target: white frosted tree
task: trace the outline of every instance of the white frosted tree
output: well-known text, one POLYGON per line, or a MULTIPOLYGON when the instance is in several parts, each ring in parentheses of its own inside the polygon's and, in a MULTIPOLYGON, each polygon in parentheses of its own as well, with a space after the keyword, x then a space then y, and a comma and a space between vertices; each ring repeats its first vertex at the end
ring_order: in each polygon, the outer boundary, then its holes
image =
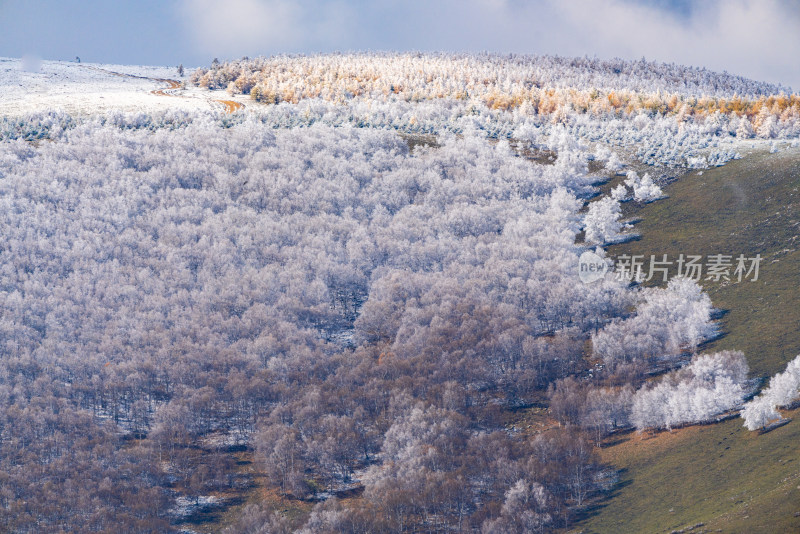
POLYGON ((712 306, 709 298, 693 280, 678 277, 671 280, 666 288, 646 289, 640 293, 640 301, 635 315, 626 319, 613 321, 591 337, 595 356, 601 357, 607 365, 613 366, 625 362, 678 356, 682 351, 692 352, 700 342, 713 336, 716 330, 711 318, 712 306))
POLYGON ((663 197, 663 193, 660 187, 654 183, 650 175, 646 173, 641 179, 639 183, 634 188, 634 199, 638 201, 645 202, 653 201, 663 197))
POLYGON ((615 173, 619 172, 624 167, 623 163, 616 152, 612 152, 605 164, 605 168, 609 171, 615 173))
POLYGON ((746 404, 741 415, 745 419, 744 426, 752 431, 766 426, 771 422, 783 418, 776 408, 789 406, 800 399, 800 354, 795 359, 788 363, 785 371, 775 375, 770 379, 769 386, 757 397, 746 404))
POLYGON ((530 484, 521 478, 505 492, 505 497, 499 518, 486 521, 483 525, 481 530, 482 534, 531 534, 544 531, 552 521, 551 515, 546 512, 550 498, 546 490, 542 485, 535 482, 530 484))
POLYGON ((621 216, 620 202, 610 197, 605 197, 590 204, 588 211, 584 218, 584 226, 587 242, 598 244, 605 244, 619 241, 623 236, 620 231, 623 227, 623 223, 619 220, 621 216))
POLYGON ((743 353, 736 351, 723 351, 715 354, 698 356, 685 368, 666 375, 660 382, 652 386, 645 385, 634 394, 631 419, 633 424, 640 430, 647 428, 671 428, 675 425, 708 421, 719 415, 739 406, 744 396, 748 367, 743 353))
POLYGON ((751 431, 766 427, 772 421, 780 420, 782 416, 777 410, 775 406, 769 398, 761 395, 746 404, 740 415, 744 420, 744 426, 751 431))
POLYGON ((736 134, 737 138, 744 139, 748 139, 753 137, 754 133, 751 122, 746 116, 739 117, 738 125, 736 129, 736 134))
POLYGON ((654 183, 648 172, 642 178, 634 171, 630 170, 627 174, 627 178, 624 183, 633 190, 633 199, 640 202, 650 202, 663 197, 663 193, 660 187, 654 183))
POLYGON ((772 377, 769 384, 768 394, 775 404, 780 407, 788 406, 800 398, 800 355, 787 364, 787 368, 783 373, 779 373, 772 377))
POLYGON ((777 118, 773 115, 769 115, 759 124, 757 131, 758 137, 766 139, 770 139, 776 137, 778 129, 777 118))
POLYGON ((611 190, 610 195, 614 200, 621 202, 625 201, 629 197, 629 193, 627 187, 623 184, 618 184, 615 188, 611 190))

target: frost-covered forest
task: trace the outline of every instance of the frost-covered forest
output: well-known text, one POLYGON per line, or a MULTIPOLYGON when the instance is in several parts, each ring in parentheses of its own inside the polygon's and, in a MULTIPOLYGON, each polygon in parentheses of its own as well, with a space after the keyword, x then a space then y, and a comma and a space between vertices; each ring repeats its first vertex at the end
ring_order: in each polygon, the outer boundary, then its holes
MULTIPOLYGON (((281 495, 316 503, 309 516, 290 517, 250 504, 230 532, 538 532, 567 525, 589 497, 613 483, 614 474, 601 464, 594 448, 608 434, 624 428, 665 428, 713 420, 740 409, 753 390, 744 354, 729 351, 696 356, 698 344, 717 335, 712 302, 692 280, 674 279, 665 287, 644 289, 612 276, 586 285, 577 272, 580 253, 624 237, 620 201, 651 202, 663 196, 657 179, 625 169, 633 163, 674 170, 721 163, 738 156, 735 145, 756 136, 789 145, 800 133, 800 100, 777 87, 697 69, 637 62, 482 56, 332 56, 245 60, 215 65, 192 76, 198 85, 247 92, 268 105, 231 116, 208 113, 110 114, 85 118, 53 111, 0 122, 0 530, 14 532, 165 532, 179 527, 183 511, 254 483, 237 468, 229 451, 250 451, 269 486, 281 495), (535 403, 547 406, 554 425, 533 435, 505 423, 509 412, 535 403), (625 183, 584 209, 599 179, 627 172, 625 183)), ((796 362, 745 409, 748 427, 758 428, 798 391, 796 362)))

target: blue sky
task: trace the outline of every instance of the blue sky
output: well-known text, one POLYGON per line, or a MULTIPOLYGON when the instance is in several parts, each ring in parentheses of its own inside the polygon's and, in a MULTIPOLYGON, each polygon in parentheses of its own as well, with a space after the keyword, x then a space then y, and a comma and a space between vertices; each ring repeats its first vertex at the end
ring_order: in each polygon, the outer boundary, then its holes
POLYGON ((183 0, 0 0, 0 55, 18 57, 28 53, 47 59, 71 59, 78 55, 85 61, 166 65, 207 65, 213 57, 226 58, 275 54, 360 50, 402 50, 487 51, 652 59, 701 66, 800 88, 800 6, 793 0, 512 0, 183 0))

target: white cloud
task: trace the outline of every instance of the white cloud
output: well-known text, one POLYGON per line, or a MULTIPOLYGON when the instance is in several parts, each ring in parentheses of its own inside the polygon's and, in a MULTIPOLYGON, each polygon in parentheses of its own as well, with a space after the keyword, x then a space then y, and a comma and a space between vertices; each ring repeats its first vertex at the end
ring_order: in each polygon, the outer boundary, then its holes
POLYGON ((626 57, 644 56, 648 58, 707 67, 717 70, 725 70, 753 78, 793 85, 800 89, 800 75, 796 66, 796 58, 800 50, 800 20, 797 9, 788 3, 775 0, 717 0, 695 4, 695 8, 686 16, 671 13, 659 8, 623 0, 602 1, 594 0, 579 0, 571 2, 552 2, 570 31, 582 41, 582 46, 589 54, 592 49, 600 56, 615 55, 626 57))
POLYGON ((302 21, 299 11, 291 2, 283 0, 262 1, 258 0, 184 0, 181 4, 182 12, 186 18, 192 35, 201 49, 219 55, 237 54, 239 51, 263 46, 265 42, 292 46, 292 33, 302 21))
POLYGON ((345 4, 334 2, 321 3, 309 1, 275 0, 181 0, 179 10, 197 47, 204 52, 222 57, 295 51, 317 47, 328 48, 343 36, 347 21, 343 16, 348 10, 345 4))

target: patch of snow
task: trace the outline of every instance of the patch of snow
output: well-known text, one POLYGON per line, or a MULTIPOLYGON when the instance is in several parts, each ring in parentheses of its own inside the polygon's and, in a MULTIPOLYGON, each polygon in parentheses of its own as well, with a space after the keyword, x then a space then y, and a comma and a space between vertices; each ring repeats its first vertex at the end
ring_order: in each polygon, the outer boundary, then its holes
POLYGON ((187 517, 196 511, 216 504, 219 502, 219 498, 214 496, 199 496, 197 499, 184 496, 178 496, 175 501, 175 505, 170 510, 170 514, 178 518, 183 518, 187 517))
POLYGON ((202 442, 205 446, 220 449, 237 446, 247 443, 250 436, 233 431, 231 432, 215 432, 203 437, 202 442))
POLYGON ((125 112, 152 112, 176 109, 187 111, 217 109, 221 104, 211 101, 207 91, 196 90, 180 90, 181 97, 171 97, 153 94, 152 91, 166 88, 167 84, 156 79, 173 79, 179 81, 175 67, 162 67, 109 65, 60 61, 41 61, 37 68, 31 68, 30 62, 19 59, 0 57, 0 116, 19 116, 34 112, 59 111, 79 115, 89 115, 113 110, 125 112), (116 75, 111 72, 129 75, 125 76, 116 75))

